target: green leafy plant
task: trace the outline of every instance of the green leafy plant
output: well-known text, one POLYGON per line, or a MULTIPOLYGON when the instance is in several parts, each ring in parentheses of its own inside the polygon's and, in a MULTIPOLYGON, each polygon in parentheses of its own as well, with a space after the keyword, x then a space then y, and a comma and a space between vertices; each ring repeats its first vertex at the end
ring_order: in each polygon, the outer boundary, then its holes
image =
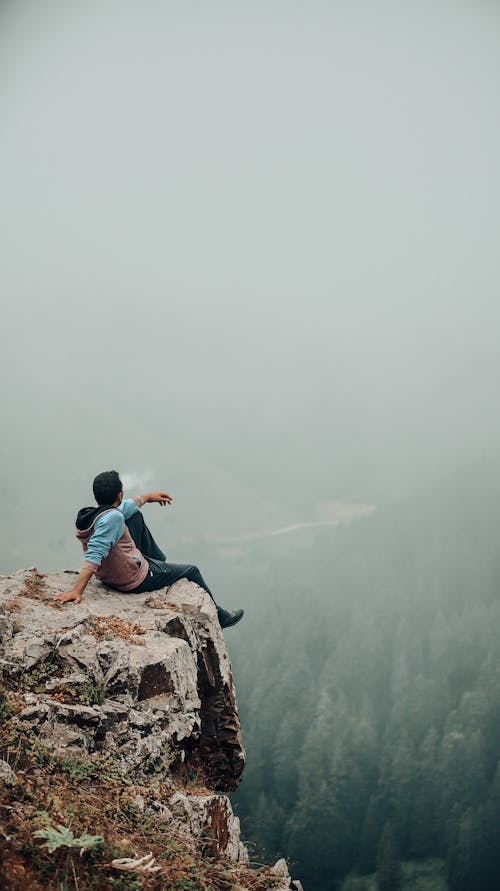
POLYGON ((46 693, 46 684, 48 680, 61 671, 61 667, 57 659, 52 655, 46 660, 40 663, 28 673, 24 675, 19 684, 19 688, 23 691, 42 693, 46 693))
POLYGON ((90 681, 88 681, 77 688, 76 692, 79 700, 84 703, 90 705, 102 705, 106 698, 106 688, 103 686, 90 681))
POLYGON ((0 689, 0 723, 9 719, 13 713, 13 708, 11 703, 7 695, 0 689))
POLYGON ((100 835, 94 836, 84 832, 81 836, 75 837, 72 831, 60 823, 56 828, 52 827, 48 829, 42 829, 38 830, 33 833, 34 837, 46 839, 44 846, 51 853, 63 846, 71 848, 78 848, 86 850, 96 849, 104 843, 104 838, 100 835))

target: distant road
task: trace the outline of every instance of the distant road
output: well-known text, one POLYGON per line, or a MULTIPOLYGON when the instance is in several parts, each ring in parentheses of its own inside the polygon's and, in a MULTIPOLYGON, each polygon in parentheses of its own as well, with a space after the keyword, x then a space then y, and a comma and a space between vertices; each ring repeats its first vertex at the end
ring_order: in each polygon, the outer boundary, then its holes
POLYGON ((372 514, 377 508, 373 505, 369 505, 337 504, 332 506, 332 512, 337 515, 328 519, 306 522, 301 522, 288 525, 271 530, 261 530, 232 537, 215 537, 208 539, 217 544, 234 544, 246 541, 273 537, 288 534, 307 529, 329 526, 336 526, 342 524, 347 524, 361 517, 372 514))

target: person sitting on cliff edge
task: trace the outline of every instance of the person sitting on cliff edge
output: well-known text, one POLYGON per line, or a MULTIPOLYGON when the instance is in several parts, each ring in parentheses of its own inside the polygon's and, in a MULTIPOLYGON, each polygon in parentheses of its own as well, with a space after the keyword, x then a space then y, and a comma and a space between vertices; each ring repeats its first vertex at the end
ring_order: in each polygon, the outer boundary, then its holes
MULTIPOLYGON (((64 603, 69 602, 79 603, 87 584, 94 575, 107 586, 122 592, 133 593, 150 592, 170 585, 182 578, 192 581, 204 589, 216 603, 197 566, 188 564, 175 564, 166 562, 166 556, 157 545, 144 521, 140 508, 146 503, 157 503, 163 506, 171 504, 172 496, 165 492, 154 492, 124 500, 122 483, 117 472, 113 470, 98 474, 93 483, 93 491, 98 507, 85 507, 79 510, 76 521, 76 536, 81 542, 86 557, 73 590, 55 595, 54 600, 64 603)), ((233 626, 243 617, 244 610, 227 611, 215 603, 220 624, 222 628, 233 626)))

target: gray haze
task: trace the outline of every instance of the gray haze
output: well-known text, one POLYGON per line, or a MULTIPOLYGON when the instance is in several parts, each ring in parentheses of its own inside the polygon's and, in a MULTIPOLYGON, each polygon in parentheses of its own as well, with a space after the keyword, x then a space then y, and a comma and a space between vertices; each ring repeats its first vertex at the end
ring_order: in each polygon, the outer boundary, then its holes
POLYGON ((500 7, 489 0, 294 2, 131 2, 127 0, 4 0, 0 7, 2 382, 1 463, 3 572, 26 565, 79 565, 71 528, 76 508, 91 501, 90 482, 97 471, 113 467, 128 474, 131 491, 165 486, 176 498, 169 515, 150 509, 159 533, 179 545, 170 558, 184 557, 182 540, 213 531, 228 537, 321 518, 320 501, 379 503, 485 457, 495 460, 500 441, 497 401, 499 366, 500 125, 498 111, 500 63, 500 7))

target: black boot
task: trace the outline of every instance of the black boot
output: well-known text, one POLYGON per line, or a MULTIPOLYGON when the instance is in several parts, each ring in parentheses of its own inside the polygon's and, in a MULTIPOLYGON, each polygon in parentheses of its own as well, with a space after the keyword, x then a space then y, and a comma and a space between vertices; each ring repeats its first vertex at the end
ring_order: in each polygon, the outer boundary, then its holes
POLYGON ((221 628, 225 628, 230 627, 236 624, 240 621, 244 614, 244 610, 242 609, 237 610, 233 611, 229 611, 217 605, 217 612, 221 628))

